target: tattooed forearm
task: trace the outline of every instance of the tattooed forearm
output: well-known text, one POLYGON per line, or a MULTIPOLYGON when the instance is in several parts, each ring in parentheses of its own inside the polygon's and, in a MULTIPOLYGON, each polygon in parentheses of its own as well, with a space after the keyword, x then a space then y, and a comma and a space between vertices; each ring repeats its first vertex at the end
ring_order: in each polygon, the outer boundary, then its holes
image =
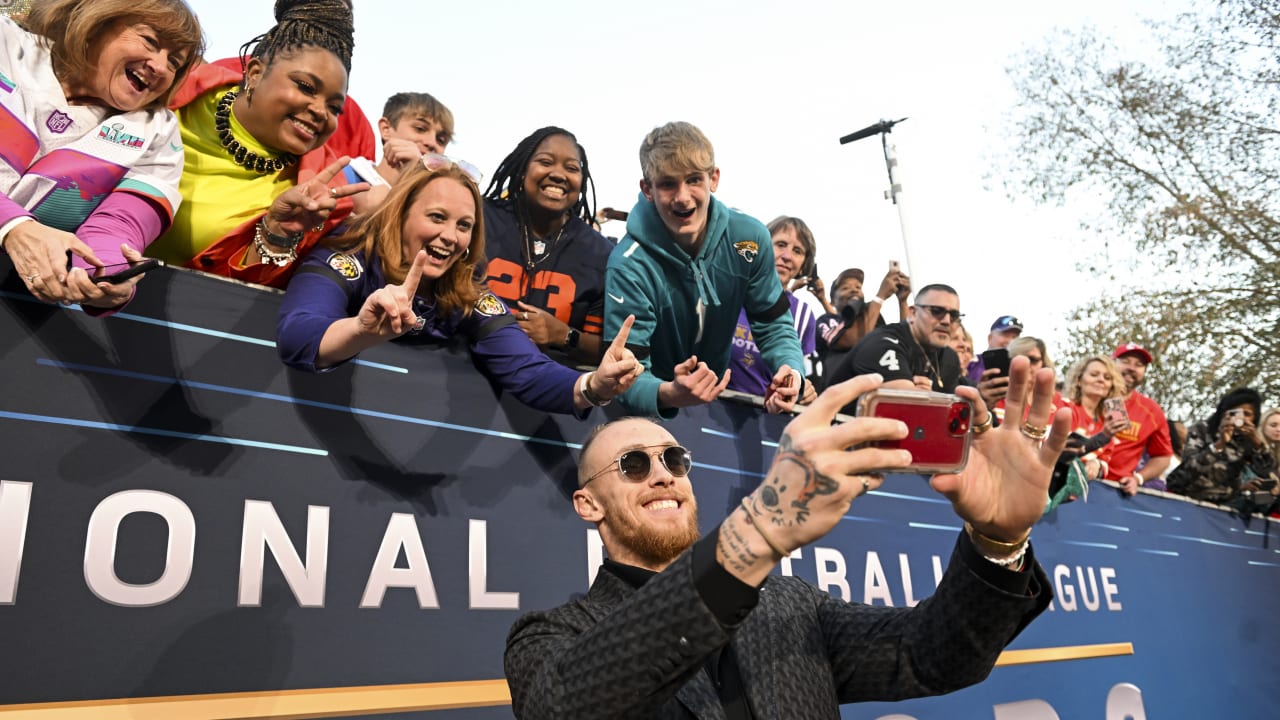
MULTIPOLYGON (((744 573, 754 566, 761 560, 760 556, 750 548, 747 538, 742 534, 738 523, 733 521, 738 517, 736 511, 727 522, 723 523, 720 529, 717 544, 717 557, 721 565, 732 571, 744 573)), ((745 507, 741 512, 746 513, 745 507)))
POLYGON ((779 448, 769 475, 760 489, 759 501, 756 505, 757 510, 775 525, 784 526, 803 524, 811 515, 810 503, 816 496, 834 494, 839 488, 839 483, 834 479, 820 473, 803 452, 795 450, 790 437, 784 434, 780 441, 779 448), (794 496, 790 501, 785 501, 789 489, 794 496))

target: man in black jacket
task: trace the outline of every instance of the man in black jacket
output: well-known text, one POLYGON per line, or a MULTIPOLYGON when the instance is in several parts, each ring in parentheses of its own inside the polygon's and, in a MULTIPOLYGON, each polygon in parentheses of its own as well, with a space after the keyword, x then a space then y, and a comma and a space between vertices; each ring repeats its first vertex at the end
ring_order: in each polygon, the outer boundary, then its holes
POLYGON ((884 377, 886 387, 908 389, 913 387, 940 392, 951 392, 961 382, 963 370, 955 353, 949 346, 952 329, 961 319, 958 294, 950 285, 932 284, 921 288, 904 321, 879 327, 865 336, 831 372, 828 382, 834 384, 859 375, 876 372, 884 377))
POLYGON ((1068 434, 1069 412, 1061 410, 1043 445, 1053 392, 1053 371, 1041 370, 1033 379, 1024 357, 1013 362, 1008 407, 1019 418, 1029 400, 1028 423, 991 430, 990 415, 972 387, 957 391, 976 403, 978 419, 969 465, 961 475, 936 475, 931 482, 966 523, 936 594, 913 608, 874 607, 837 600, 796 578, 769 575, 788 553, 824 536, 848 510, 850 503, 882 482, 872 471, 905 467, 911 460, 908 451, 849 446, 906 437, 907 427, 894 419, 862 418, 832 427, 835 412, 860 394, 881 385, 879 376, 863 376, 829 389, 786 427, 769 475, 717 529, 699 541, 688 454, 660 424, 632 417, 599 428, 584 444, 574 502, 578 515, 596 524, 608 556, 587 596, 548 611, 530 613, 517 621, 509 636, 504 663, 517 718, 831 718, 845 702, 889 700, 949 692, 985 679, 1003 647, 1051 601, 1050 584, 1028 545, 1030 526, 1041 516, 1052 469, 1068 434))

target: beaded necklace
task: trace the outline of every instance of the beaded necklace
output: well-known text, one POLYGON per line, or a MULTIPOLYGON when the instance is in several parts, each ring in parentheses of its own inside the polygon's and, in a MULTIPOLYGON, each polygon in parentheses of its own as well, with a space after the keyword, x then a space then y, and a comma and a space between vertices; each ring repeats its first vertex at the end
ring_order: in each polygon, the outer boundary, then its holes
POLYGON ((277 157, 265 158, 249 150, 234 138, 230 125, 230 114, 232 105, 239 93, 238 88, 233 87, 227 91, 219 101, 214 114, 215 120, 215 127, 222 145, 237 164, 260 174, 276 173, 296 163, 299 157, 287 152, 277 157))

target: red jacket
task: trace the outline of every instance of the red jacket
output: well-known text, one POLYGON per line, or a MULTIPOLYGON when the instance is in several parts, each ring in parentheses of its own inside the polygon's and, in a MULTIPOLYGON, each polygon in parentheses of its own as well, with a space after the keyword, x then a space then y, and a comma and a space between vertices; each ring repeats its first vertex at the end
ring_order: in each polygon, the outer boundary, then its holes
MULTIPOLYGON (((266 262, 240 268, 238 261, 247 247, 252 243, 256 224, 262 219, 260 214, 211 244, 187 263, 188 267, 244 281, 281 288, 286 285, 297 263, 281 267, 266 262)), ((298 161, 298 182, 305 182, 343 155, 366 146, 371 150, 367 156, 372 158, 373 136, 367 119, 354 102, 348 97, 343 114, 339 116, 339 126, 333 137, 323 146, 304 154, 298 161)), ((191 70, 170 107, 176 111, 207 92, 242 82, 239 58, 230 58, 211 63, 202 63, 191 70)), ((296 249, 300 259, 325 235, 345 221, 353 207, 350 199, 340 200, 319 231, 307 231, 296 249)), ((341 187, 347 184, 344 174, 339 173, 327 183, 329 187, 341 187)), ((267 198, 260 209, 263 215, 273 198, 267 198)))

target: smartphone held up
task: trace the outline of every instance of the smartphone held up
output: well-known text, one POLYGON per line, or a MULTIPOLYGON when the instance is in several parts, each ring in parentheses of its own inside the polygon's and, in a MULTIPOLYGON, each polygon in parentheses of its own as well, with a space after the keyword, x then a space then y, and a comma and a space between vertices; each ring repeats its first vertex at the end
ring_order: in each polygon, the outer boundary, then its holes
POLYGON ((1102 403, 1103 414, 1106 421, 1110 422, 1115 421, 1127 424, 1129 419, 1124 398, 1105 398, 1102 403))
POLYGON ((109 284, 119 284, 129 279, 161 266, 163 262, 157 259, 148 258, 134 263, 122 263, 105 266, 101 268, 94 268, 90 275, 90 279, 96 283, 105 282, 109 284))
POLYGON ((972 438, 971 428, 974 411, 971 402, 954 394, 882 388, 865 393, 858 399, 856 414, 861 417, 875 417, 899 420, 908 426, 908 434, 904 439, 873 442, 869 446, 890 449, 905 449, 912 453, 912 463, 899 471, 911 473, 931 474, 960 472, 966 465, 972 438))

